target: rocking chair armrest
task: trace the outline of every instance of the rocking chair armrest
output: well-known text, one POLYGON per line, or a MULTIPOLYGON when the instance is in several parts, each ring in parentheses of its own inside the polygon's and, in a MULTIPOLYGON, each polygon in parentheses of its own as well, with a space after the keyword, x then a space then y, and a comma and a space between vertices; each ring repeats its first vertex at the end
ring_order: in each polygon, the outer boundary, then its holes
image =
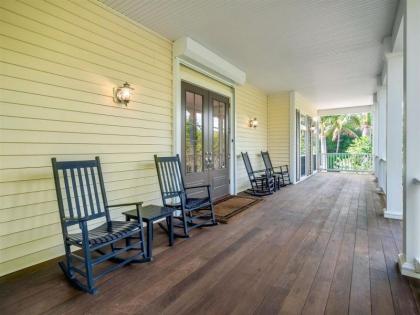
POLYGON ((135 205, 136 207, 136 211, 137 219, 138 223, 142 222, 140 211, 140 207, 142 206, 143 202, 141 201, 139 202, 126 203, 120 204, 109 205, 106 207, 110 208, 113 207, 117 207, 130 206, 135 205))
POLYGON ((261 177, 257 177, 256 176, 255 181, 264 182, 268 180, 271 180, 272 177, 263 176, 261 177))
POLYGON ((88 221, 89 218, 87 217, 80 218, 74 217, 72 218, 68 217, 64 217, 62 220, 67 223, 77 223, 84 222, 88 221))
POLYGON ((142 206, 143 202, 141 201, 139 202, 123 203, 121 204, 107 205, 107 208, 117 207, 130 206, 136 205, 137 206, 142 206))
POLYGON ((207 184, 205 185, 199 185, 195 186, 185 187, 185 189, 189 189, 204 188, 208 188, 212 185, 207 184))

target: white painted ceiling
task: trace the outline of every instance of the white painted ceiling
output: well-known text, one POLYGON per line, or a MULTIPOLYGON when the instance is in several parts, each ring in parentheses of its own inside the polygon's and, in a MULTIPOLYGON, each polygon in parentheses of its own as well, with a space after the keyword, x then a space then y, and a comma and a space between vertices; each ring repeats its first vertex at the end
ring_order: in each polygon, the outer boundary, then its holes
POLYGON ((382 39, 391 35, 394 18, 399 0, 192 0, 100 0, 121 13, 172 40, 187 36, 199 42, 246 72, 248 82, 271 94, 287 90, 296 90, 313 102, 321 109, 354 106, 371 104, 382 62, 382 39))

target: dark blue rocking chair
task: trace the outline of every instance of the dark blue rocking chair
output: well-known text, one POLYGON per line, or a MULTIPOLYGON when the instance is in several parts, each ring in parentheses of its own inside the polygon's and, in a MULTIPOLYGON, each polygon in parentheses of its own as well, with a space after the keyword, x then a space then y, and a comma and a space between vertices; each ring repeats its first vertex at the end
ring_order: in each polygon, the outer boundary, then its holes
POLYGON ((274 177, 276 182, 277 188, 280 188, 280 186, 285 186, 290 184, 291 183, 289 175, 288 165, 274 166, 273 165, 268 151, 261 151, 262 158, 267 171, 268 172, 270 173, 272 177, 274 177))
POLYGON ((181 164, 179 155, 168 157, 160 157, 154 155, 163 204, 166 207, 176 208, 180 212, 179 216, 174 213, 174 218, 178 221, 173 227, 182 229, 183 233, 175 233, 175 236, 180 237, 188 238, 190 230, 199 227, 218 225, 217 224, 214 212, 210 185, 204 185, 189 187, 185 187, 184 180, 182 173, 181 164), (193 192, 198 189, 206 189, 206 195, 199 198, 191 198, 188 191, 193 192))
POLYGON ((114 270, 130 263, 141 263, 149 261, 144 247, 143 227, 140 212, 142 202, 108 205, 99 156, 95 160, 79 161, 69 161, 57 162, 56 158, 52 158, 52 164, 63 236, 66 262, 58 262, 68 280, 77 288, 91 294, 96 293, 95 281, 114 270), (109 208, 114 207, 136 206, 138 222, 114 221, 110 218, 109 208), (108 260, 116 263, 94 275, 94 267, 108 260), (71 245, 82 249, 83 257, 71 252, 71 245), (85 284, 78 279, 77 274, 85 279, 85 284), (89 229, 88 222, 93 223, 96 227, 89 229), (128 255, 128 251, 135 251, 135 254, 128 255), (100 219, 106 219, 104 223, 100 224, 100 219), (105 252, 105 248, 110 249, 105 252))
POLYGON ((250 182, 251 188, 245 191, 245 192, 254 196, 264 196, 269 195, 273 193, 275 189, 275 183, 274 179, 268 171, 264 170, 260 170, 254 171, 249 158, 248 152, 241 152, 247 174, 250 182))

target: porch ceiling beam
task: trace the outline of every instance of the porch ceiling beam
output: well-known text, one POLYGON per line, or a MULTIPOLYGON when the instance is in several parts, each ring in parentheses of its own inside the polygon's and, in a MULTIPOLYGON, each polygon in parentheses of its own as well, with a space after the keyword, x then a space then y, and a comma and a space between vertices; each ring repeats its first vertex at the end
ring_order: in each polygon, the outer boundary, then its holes
POLYGON ((403 49, 403 44, 404 38, 403 40, 404 28, 404 5, 405 7, 404 1, 399 1, 399 3, 394 22, 392 33, 392 37, 391 41, 392 47, 391 46, 392 52, 401 52, 403 49))
POLYGON ((352 114, 370 112, 372 111, 372 105, 365 105, 361 106, 348 107, 338 108, 334 108, 318 110, 318 116, 340 115, 343 114, 352 114))

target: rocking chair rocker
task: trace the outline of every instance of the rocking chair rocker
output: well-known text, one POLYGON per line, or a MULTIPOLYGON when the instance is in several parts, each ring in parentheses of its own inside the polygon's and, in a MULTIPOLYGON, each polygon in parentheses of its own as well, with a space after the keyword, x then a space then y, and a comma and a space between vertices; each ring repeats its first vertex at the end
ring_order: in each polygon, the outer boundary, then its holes
POLYGON ((60 267, 72 285, 81 290, 93 294, 97 292, 95 285, 96 280, 118 268, 131 263, 141 263, 150 261, 144 248, 143 227, 140 212, 142 202, 108 205, 99 156, 94 160, 57 162, 56 158, 52 158, 52 164, 63 237, 66 262, 59 262, 60 267), (127 206, 136 206, 138 222, 115 221, 110 219, 109 207, 124 207, 127 206), (94 275, 94 267, 108 260, 117 263, 94 275), (95 220, 95 224, 104 217, 106 222, 92 229, 88 230, 88 222, 95 220), (82 249, 83 256, 71 252, 71 245, 82 249), (80 232, 69 234, 69 228, 73 230, 78 226, 80 232), (86 279, 85 284, 77 278, 76 274, 86 279), (136 251, 135 255, 124 255, 129 251, 136 251), (93 257, 92 252, 98 253, 99 257, 93 257), (108 252, 103 251, 104 248, 110 248, 108 252), (123 240, 117 248, 116 243, 123 240), (132 238, 136 241, 131 243, 132 238))

